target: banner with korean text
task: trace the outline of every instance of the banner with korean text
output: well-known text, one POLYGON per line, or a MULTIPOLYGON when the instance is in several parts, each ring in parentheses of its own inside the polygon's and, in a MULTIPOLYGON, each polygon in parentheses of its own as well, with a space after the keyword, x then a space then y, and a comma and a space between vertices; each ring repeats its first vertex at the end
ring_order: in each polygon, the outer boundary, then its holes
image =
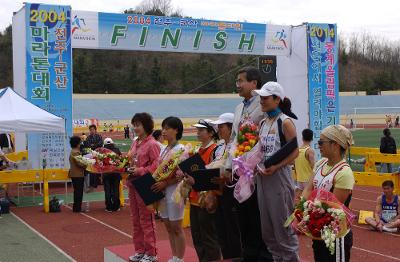
MULTIPOLYGON (((57 6, 41 4, 27 4, 25 5, 26 37, 26 97, 28 101, 47 111, 65 119, 66 123, 66 136, 72 136, 72 59, 71 34, 71 8, 68 6, 57 6)), ((70 147, 66 143, 64 134, 48 133, 46 134, 40 134, 28 135, 28 149, 30 161, 32 162, 33 168, 38 168, 44 166, 48 168, 61 168, 65 166, 66 153, 65 149, 70 147)))
POLYGON ((314 149, 318 148, 317 141, 320 137, 321 130, 327 126, 340 123, 339 114, 339 93, 338 70, 338 44, 336 24, 324 24, 308 23, 307 28, 308 66, 309 98, 310 127, 314 132, 314 149))
POLYGON ((84 48, 130 50, 157 51, 200 53, 221 53, 225 54, 282 55, 288 56, 290 52, 291 27, 278 25, 262 24, 198 19, 130 14, 125 14, 79 11, 72 11, 72 42, 73 48, 84 48))

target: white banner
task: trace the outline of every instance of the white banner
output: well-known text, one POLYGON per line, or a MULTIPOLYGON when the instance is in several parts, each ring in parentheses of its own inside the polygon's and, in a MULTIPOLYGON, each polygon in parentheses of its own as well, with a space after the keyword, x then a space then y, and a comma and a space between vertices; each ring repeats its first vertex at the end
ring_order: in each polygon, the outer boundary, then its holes
POLYGON ((291 26, 287 26, 273 25, 267 24, 266 27, 265 41, 265 45, 264 54, 267 55, 272 55, 281 56, 279 55, 289 56, 291 48, 291 33, 292 29, 291 26))
POLYGON ((99 40, 98 36, 99 32, 98 27, 99 24, 98 19, 98 12, 82 11, 72 11, 71 21, 72 41, 72 48, 78 48, 99 49, 99 40))

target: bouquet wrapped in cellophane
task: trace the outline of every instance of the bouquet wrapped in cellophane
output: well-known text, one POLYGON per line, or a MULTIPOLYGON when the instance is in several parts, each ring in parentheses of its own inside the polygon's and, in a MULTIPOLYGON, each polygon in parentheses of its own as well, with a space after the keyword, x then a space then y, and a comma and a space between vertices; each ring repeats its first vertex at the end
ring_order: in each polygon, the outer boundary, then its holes
POLYGON ((285 226, 289 226, 291 224, 301 232, 302 232, 307 236, 315 240, 323 240, 332 254, 334 255, 336 239, 343 237, 349 232, 354 216, 351 211, 338 200, 333 193, 320 189, 318 189, 313 191, 308 200, 302 198, 298 205, 297 205, 293 214, 288 219, 285 224, 285 226))
POLYGON ((125 167, 127 167, 129 163, 128 158, 120 156, 111 150, 106 148, 99 148, 95 150, 88 150, 86 155, 74 157, 80 162, 83 163, 87 166, 86 170, 92 173, 98 173, 102 174, 107 173, 120 173, 125 171, 125 167))
POLYGON ((261 162, 263 154, 257 145, 258 139, 258 126, 247 116, 240 125, 239 128, 239 132, 237 136, 236 144, 231 149, 231 155, 236 156, 232 161, 232 173, 239 177, 234 190, 234 197, 241 203, 248 199, 251 196, 255 189, 254 180, 254 170, 257 164, 261 162))
POLYGON ((176 172, 179 163, 188 158, 192 148, 190 143, 188 143, 185 147, 181 148, 174 152, 172 152, 167 156, 165 160, 163 160, 156 170, 155 170, 153 174, 153 178, 158 182, 168 178, 176 172))

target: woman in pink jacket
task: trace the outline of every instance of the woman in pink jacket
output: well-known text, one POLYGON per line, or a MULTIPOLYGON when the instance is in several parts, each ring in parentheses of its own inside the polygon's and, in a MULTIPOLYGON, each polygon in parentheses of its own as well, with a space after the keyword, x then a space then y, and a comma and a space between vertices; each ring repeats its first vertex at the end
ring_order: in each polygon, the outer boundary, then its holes
POLYGON ((155 222, 154 212, 148 209, 140 196, 132 184, 131 181, 134 177, 141 176, 147 173, 152 173, 156 170, 160 153, 160 148, 157 142, 152 135, 154 124, 152 117, 147 113, 138 113, 133 116, 131 123, 133 124, 134 131, 138 138, 134 141, 128 154, 131 165, 131 179, 128 178, 129 198, 132 216, 133 228, 133 241, 136 253, 133 256, 129 257, 130 261, 139 262, 152 262, 158 260, 156 247, 155 222))

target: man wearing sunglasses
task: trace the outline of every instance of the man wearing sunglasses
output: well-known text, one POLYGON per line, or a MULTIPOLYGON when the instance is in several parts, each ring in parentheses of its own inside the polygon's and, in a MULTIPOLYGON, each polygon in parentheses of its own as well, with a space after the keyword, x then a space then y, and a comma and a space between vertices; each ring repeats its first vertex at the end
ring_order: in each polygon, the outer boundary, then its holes
MULTIPOLYGON (((273 261, 272 255, 268 250, 262 238, 260 216, 257 197, 257 191, 255 190, 250 198, 242 203, 236 202, 239 215, 239 224, 241 236, 242 248, 242 261, 244 262, 273 261)), ((231 141, 237 141, 237 137, 240 125, 245 118, 249 118, 257 125, 265 116, 261 109, 260 100, 260 96, 252 96, 251 92, 256 89, 260 89, 262 85, 260 72, 257 68, 251 67, 246 67, 238 71, 235 82, 239 96, 244 99, 235 109, 233 125, 232 128, 231 141)), ((229 155, 224 168, 229 172, 232 170, 232 162, 233 156, 229 155)))

